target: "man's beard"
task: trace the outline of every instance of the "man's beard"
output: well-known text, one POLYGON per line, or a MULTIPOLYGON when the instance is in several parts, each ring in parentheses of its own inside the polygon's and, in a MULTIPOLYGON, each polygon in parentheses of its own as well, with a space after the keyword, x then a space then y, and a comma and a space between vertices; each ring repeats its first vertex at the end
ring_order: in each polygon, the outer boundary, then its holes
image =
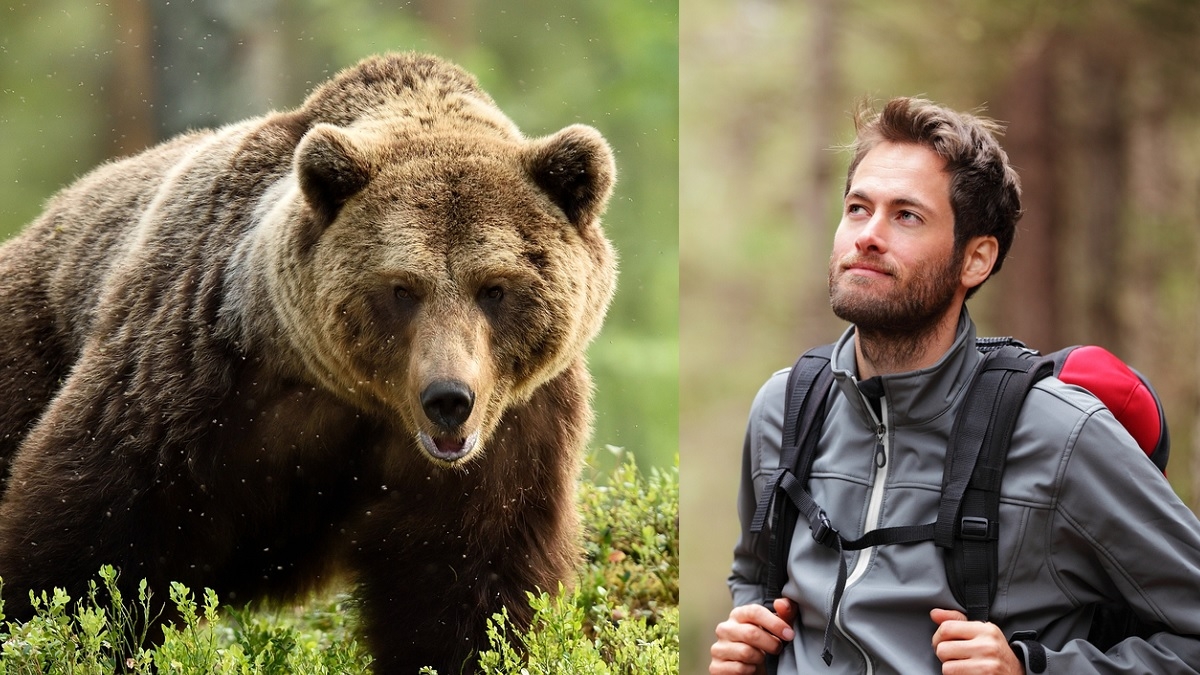
POLYGON ((829 273, 830 302, 835 315, 855 325, 863 355, 875 363, 901 365, 922 351, 927 342, 934 334, 953 302, 960 283, 964 252, 956 247, 954 252, 941 267, 930 270, 919 269, 908 279, 894 278, 893 287, 883 295, 871 293, 867 287, 872 281, 846 276, 839 260, 831 259, 829 273))

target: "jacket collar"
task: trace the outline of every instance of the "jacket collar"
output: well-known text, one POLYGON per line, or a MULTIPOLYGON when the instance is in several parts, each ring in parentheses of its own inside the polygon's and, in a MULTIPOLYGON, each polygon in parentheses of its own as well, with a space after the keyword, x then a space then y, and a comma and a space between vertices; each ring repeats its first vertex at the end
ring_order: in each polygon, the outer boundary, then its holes
MULTIPOLYGON (((976 336, 975 326, 964 306, 957 325, 955 342, 936 364, 924 369, 880 376, 888 411, 889 420, 882 420, 890 426, 908 426, 934 419, 950 409, 982 359, 975 346, 976 336)), ((854 343, 855 328, 851 326, 834 345, 833 372, 837 385, 868 427, 874 427, 876 418, 858 388, 854 343)))

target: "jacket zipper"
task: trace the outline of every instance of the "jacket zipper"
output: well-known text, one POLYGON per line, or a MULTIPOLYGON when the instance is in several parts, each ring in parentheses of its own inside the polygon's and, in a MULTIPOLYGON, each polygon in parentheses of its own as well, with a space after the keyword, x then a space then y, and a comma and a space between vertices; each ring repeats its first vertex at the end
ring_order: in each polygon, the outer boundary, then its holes
MULTIPOLYGON (((879 419, 874 419, 876 440, 873 459, 873 467, 872 486, 868 504, 863 534, 878 528, 881 517, 882 502, 885 490, 886 468, 890 452, 890 445, 888 441, 887 426, 879 420, 888 418, 888 404, 886 398, 882 398, 879 419)), ((865 675, 874 674, 873 663, 859 643, 847 631, 843 623, 843 608, 845 604, 844 599, 839 607, 835 616, 835 625, 844 637, 859 651, 866 666, 865 675)), ((864 575, 869 564, 873 549, 865 549, 860 551, 853 568, 847 576, 845 587, 847 590, 864 575)))

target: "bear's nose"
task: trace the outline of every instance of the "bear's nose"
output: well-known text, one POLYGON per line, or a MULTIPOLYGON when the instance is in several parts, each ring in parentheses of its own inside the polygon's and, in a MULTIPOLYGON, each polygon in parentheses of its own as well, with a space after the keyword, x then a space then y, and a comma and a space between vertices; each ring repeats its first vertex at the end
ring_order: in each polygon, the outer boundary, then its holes
POLYGON ((452 430, 461 426, 471 414, 474 400, 473 392, 463 383, 458 381, 438 381, 429 385, 421 394, 421 403, 426 416, 433 422, 445 430, 452 430))

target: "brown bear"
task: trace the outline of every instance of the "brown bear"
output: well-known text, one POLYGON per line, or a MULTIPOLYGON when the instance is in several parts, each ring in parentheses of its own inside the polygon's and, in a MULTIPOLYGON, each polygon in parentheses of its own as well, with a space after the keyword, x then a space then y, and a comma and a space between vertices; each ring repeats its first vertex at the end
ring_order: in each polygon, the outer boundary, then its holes
POLYGON ((583 357, 614 292, 616 259, 599 223, 616 176, 610 147, 594 128, 575 124, 545 138, 526 139, 464 70, 427 55, 396 54, 366 59, 318 88, 300 108, 176 138, 136 156, 104 165, 59 193, 26 231, 0 248, 0 455, 6 482, 0 513, 0 572, 7 615, 27 618, 29 590, 62 587, 78 598, 103 564, 113 564, 131 587, 144 577, 160 599, 171 581, 215 589, 224 601, 287 600, 342 575, 357 583, 365 639, 380 672, 410 673, 427 664, 450 674, 473 670, 469 657, 486 645, 485 620, 503 606, 521 623, 531 618, 525 591, 556 588, 573 571, 579 548, 574 494, 591 420, 591 385, 583 357))

